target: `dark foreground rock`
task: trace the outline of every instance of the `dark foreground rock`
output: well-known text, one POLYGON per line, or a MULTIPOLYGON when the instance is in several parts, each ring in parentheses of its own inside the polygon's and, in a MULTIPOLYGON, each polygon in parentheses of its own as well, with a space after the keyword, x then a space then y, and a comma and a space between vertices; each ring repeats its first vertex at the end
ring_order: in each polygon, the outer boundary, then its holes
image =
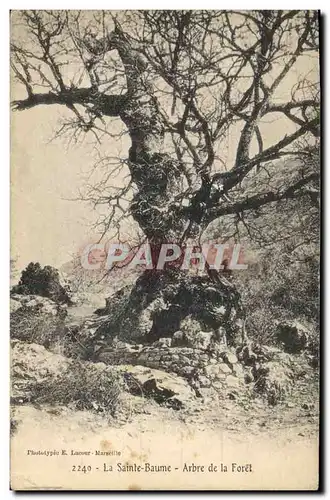
POLYGON ((278 342, 280 342, 286 352, 291 353, 298 353, 303 351, 307 348, 309 341, 309 331, 302 324, 295 320, 282 322, 277 325, 276 335, 278 342))

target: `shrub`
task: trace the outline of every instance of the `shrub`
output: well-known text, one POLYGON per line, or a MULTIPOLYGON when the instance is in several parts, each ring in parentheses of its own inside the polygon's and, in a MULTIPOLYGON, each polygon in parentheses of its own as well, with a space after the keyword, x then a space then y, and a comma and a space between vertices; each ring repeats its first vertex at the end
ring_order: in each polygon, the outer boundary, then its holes
POLYGON ((54 316, 50 314, 38 313, 33 310, 29 310, 23 307, 21 309, 11 314, 10 327, 11 337, 17 339, 28 342, 41 344, 47 348, 63 339, 65 332, 65 328, 64 319, 58 316, 54 316))
POLYGON ((246 328, 250 338, 262 343, 278 343, 275 335, 278 322, 289 320, 297 320, 307 327, 314 341, 318 344, 319 302, 319 288, 318 259, 316 255, 313 259, 297 260, 282 252, 277 253, 277 260, 272 252, 259 253, 260 259, 258 263, 250 265, 247 273, 237 276, 237 284, 242 293, 244 303, 247 314, 246 328))
POLYGON ((87 410, 99 413, 105 413, 113 416, 118 406, 121 390, 121 386, 119 376, 112 371, 110 367, 101 368, 100 364, 93 365, 89 363, 74 361, 66 370, 64 373, 48 380, 36 383, 32 391, 32 401, 36 402, 69 406, 76 410, 87 410))

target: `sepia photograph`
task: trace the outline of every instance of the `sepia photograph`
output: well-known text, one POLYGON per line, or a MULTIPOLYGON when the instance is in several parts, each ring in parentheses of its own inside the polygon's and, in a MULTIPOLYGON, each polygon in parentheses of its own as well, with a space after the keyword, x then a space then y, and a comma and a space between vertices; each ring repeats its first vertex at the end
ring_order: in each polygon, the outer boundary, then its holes
POLYGON ((319 490, 320 302, 320 136, 321 132, 320 73, 320 11, 313 10, 11 10, 10 15, 10 384, 10 474, 12 490, 113 491, 128 490, 189 491, 315 491, 319 490))

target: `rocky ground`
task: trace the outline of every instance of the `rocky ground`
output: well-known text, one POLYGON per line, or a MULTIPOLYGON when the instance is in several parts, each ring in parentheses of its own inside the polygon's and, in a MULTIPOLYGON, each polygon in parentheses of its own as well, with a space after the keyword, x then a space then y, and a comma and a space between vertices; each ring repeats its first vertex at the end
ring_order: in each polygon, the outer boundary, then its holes
MULTIPOLYGON (((275 405, 270 405, 265 397, 255 392, 252 387, 242 382, 220 386, 216 384, 206 388, 200 388, 198 396, 189 383, 182 377, 159 370, 139 365, 118 365, 114 367, 106 365, 102 362, 84 362, 92 374, 94 367, 100 373, 109 370, 118 376, 121 391, 114 415, 109 413, 100 403, 97 390, 87 403, 87 409, 79 410, 76 405, 76 400, 64 405, 55 395, 46 400, 36 392, 36 387, 48 386, 49 381, 54 381, 55 387, 59 376, 65 377, 74 361, 66 357, 47 350, 44 346, 13 340, 12 345, 12 418, 13 434, 16 434, 27 418, 33 418, 40 422, 54 420, 61 421, 63 425, 86 426, 90 428, 106 425, 117 428, 133 425, 142 432, 151 432, 165 422, 200 431, 222 430, 243 437, 246 433, 255 435, 262 434, 275 437, 281 434, 291 440, 301 437, 316 437, 318 430, 318 374, 306 363, 289 394, 275 405)), ((299 367, 303 363, 299 359, 299 367)))
POLYGON ((249 342, 236 348, 216 343, 208 332, 198 331, 195 322, 189 318, 181 323, 181 330, 169 338, 161 338, 147 345, 114 340, 110 345, 106 336, 107 317, 93 313, 88 303, 68 307, 57 304, 45 297, 12 294, 12 399, 11 431, 13 450, 31 447, 31 441, 44 442, 51 446, 49 439, 53 439, 56 446, 80 447, 95 446, 95 441, 105 443, 131 454, 138 453, 139 460, 160 449, 179 457, 183 450, 190 450, 190 457, 207 456, 213 450, 232 450, 228 455, 234 459, 251 456, 251 449, 260 446, 260 455, 256 462, 261 471, 265 464, 259 457, 277 450, 279 463, 284 460, 282 453, 293 453, 300 459, 294 465, 301 472, 308 462, 306 477, 317 462, 318 438, 318 378, 317 357, 306 348, 307 332, 297 324, 285 324, 286 340, 292 335, 294 342, 282 347, 264 346, 249 342), (158 450, 152 452, 156 442, 158 450), (300 463, 303 458, 307 452, 307 459, 300 463))

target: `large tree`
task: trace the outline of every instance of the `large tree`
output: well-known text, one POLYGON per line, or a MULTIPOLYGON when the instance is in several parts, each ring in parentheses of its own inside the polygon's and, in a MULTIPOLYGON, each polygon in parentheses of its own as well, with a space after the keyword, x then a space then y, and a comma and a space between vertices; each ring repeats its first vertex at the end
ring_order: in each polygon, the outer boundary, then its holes
MULTIPOLYGON (((233 229, 242 224, 246 227, 262 208, 291 200, 317 199, 319 167, 303 160, 313 147, 317 149, 319 133, 319 93, 317 68, 318 46, 318 13, 313 11, 129 11, 125 12, 23 11, 13 13, 12 66, 14 76, 26 90, 26 98, 13 101, 13 109, 21 111, 44 105, 59 105, 70 109, 73 118, 62 124, 61 132, 93 134, 99 140, 106 140, 107 134, 118 133, 117 118, 121 119, 120 133, 129 133, 131 146, 118 163, 127 165, 130 175, 127 183, 108 192, 98 193, 98 201, 109 206, 105 229, 131 215, 154 248, 167 241, 186 242, 189 238, 198 239, 212 223, 229 217, 233 229), (287 170, 277 167, 284 158, 287 163, 287 170)), ((151 283, 149 273, 138 284, 159 291, 164 284, 164 276, 151 283)))

